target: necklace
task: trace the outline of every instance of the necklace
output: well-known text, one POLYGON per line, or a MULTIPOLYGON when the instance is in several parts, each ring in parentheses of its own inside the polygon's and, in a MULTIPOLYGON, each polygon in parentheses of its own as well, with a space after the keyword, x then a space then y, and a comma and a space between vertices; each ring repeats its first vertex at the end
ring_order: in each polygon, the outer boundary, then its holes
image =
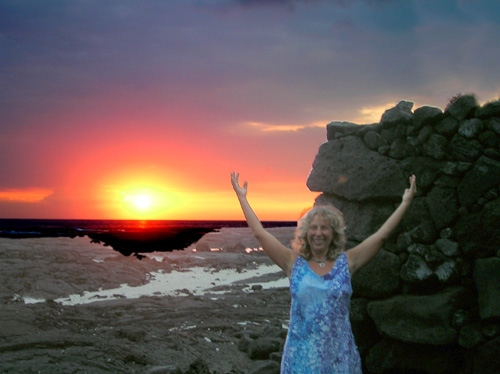
POLYGON ((326 266, 325 262, 327 259, 327 257, 326 257, 322 260, 317 260, 313 258, 311 258, 311 262, 312 261, 316 263, 318 263, 320 268, 324 268, 326 266))

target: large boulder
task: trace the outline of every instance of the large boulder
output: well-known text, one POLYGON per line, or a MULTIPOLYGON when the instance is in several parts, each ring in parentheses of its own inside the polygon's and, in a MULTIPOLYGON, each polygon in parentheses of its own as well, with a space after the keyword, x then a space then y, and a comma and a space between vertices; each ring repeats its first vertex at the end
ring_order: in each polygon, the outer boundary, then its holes
POLYGON ((448 149, 448 139, 442 135, 436 134, 432 134, 424 145, 423 149, 425 155, 432 157, 437 160, 444 159, 447 153, 448 149))
POLYGON ((260 337, 249 342, 248 349, 248 354, 251 359, 268 359, 271 353, 278 351, 282 345, 283 341, 279 338, 271 337, 260 337))
POLYGON ((393 210, 392 206, 388 206, 385 204, 380 204, 369 202, 365 203, 361 203, 354 201, 345 200, 331 194, 322 194, 316 199, 315 204, 319 205, 332 204, 342 212, 346 225, 346 236, 351 240, 355 242, 361 242, 376 231, 390 215, 393 210))
MULTIPOLYGON (((490 130, 494 131, 496 134, 500 135, 500 118, 495 117, 496 118, 491 118, 485 121, 485 127, 490 130)), ((500 117, 500 115, 498 116, 499 117, 500 117)))
POLYGON ((352 284, 354 295, 364 297, 364 296, 373 297, 387 297, 399 290, 400 281, 399 272, 401 262, 398 256, 382 249, 367 265, 359 270, 353 277, 352 284))
POLYGON ((386 126, 391 126, 396 124, 405 123, 409 124, 413 122, 413 115, 412 110, 414 103, 412 102, 402 100, 393 108, 386 110, 382 116, 380 121, 381 125, 386 126))
POLYGON ((500 215, 500 198, 487 204, 481 212, 477 212, 466 214, 460 217, 454 227, 454 231, 457 239, 460 243, 466 256, 477 258, 494 256, 500 246, 500 215))
POLYGON ((485 344, 477 349, 474 357, 473 366, 473 374, 496 374, 500 373, 500 360, 498 359, 500 356, 500 336, 485 344))
POLYGON ((476 259, 474 267, 474 279, 478 293, 479 312, 482 319, 496 318, 500 318, 500 258, 487 258, 483 259, 476 259))
POLYGON ((440 230, 448 226, 454 222, 458 216, 458 201, 455 189, 449 188, 443 188, 437 185, 426 195, 426 203, 430 214, 435 225, 436 229, 440 230))
POLYGON ((373 301, 368 304, 368 313, 374 321, 380 334, 405 342, 438 345, 446 345, 455 343, 459 332, 451 326, 451 317, 453 312, 461 308, 467 300, 465 289, 457 287, 448 289, 442 292, 430 295, 401 295, 385 300, 373 301))
POLYGON ((400 198, 407 184, 407 179, 399 163, 391 158, 385 157, 369 149, 359 137, 349 136, 322 144, 314 162, 312 170, 307 180, 307 185, 310 190, 338 195, 348 200, 356 201, 400 198))
POLYGON ((458 128, 458 122, 455 118, 451 117, 446 117, 435 126, 435 130, 440 134, 448 137, 456 133, 458 128))
POLYGON ((458 133, 464 137, 469 139, 470 138, 475 138, 483 128, 483 124, 481 120, 477 118, 474 118, 460 122, 458 129, 458 133))
POLYGON ((417 108, 414 112, 414 123, 417 128, 421 128, 424 126, 429 126, 433 127, 443 116, 443 112, 440 108, 429 106, 424 106, 417 108))
POLYGON ((500 185, 500 161, 494 160, 484 156, 481 156, 478 160, 465 176, 458 187, 458 197, 461 205, 469 206, 489 190, 500 185))
POLYGON ((457 348, 453 347, 441 347, 437 350, 434 346, 415 344, 403 343, 389 339, 384 339, 370 349, 366 359, 366 366, 370 373, 410 373, 414 372, 419 373, 446 374, 458 372, 463 363, 458 360, 459 352, 457 348))
POLYGON ((449 156, 453 159, 460 161, 468 162, 472 162, 476 160, 481 154, 482 148, 481 144, 476 139, 469 140, 465 138, 458 134, 456 134, 452 139, 448 146, 448 150, 449 156))
POLYGON ((445 110, 445 114, 449 114, 458 120, 463 120, 469 117, 474 114, 475 110, 479 108, 479 105, 475 96, 473 95, 461 95, 456 98, 445 110))
POLYGON ((500 117, 500 100, 498 100, 487 103, 480 108, 476 109, 475 115, 480 118, 499 117, 500 117))
POLYGON ((354 123, 342 121, 335 121, 327 124, 327 139, 330 140, 335 139, 339 137, 344 137, 349 135, 353 135, 359 132, 362 128, 366 127, 363 125, 359 125, 354 123))

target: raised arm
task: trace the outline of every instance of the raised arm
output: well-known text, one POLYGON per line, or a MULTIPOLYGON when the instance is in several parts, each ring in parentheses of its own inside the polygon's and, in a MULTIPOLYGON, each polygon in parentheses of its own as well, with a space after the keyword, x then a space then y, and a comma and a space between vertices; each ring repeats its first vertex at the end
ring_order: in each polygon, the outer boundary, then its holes
POLYGON ((289 276, 294 262, 297 256, 296 252, 288 248, 278 241, 274 236, 264 229, 264 227, 251 207, 247 199, 247 190, 248 184, 245 180, 243 187, 240 186, 239 181, 239 173, 237 174, 233 171, 231 174, 231 182, 244 214, 247 223, 253 234, 260 244, 267 255, 289 276))
POLYGON ((383 246, 385 242, 389 237, 392 232, 400 222, 409 207, 416 192, 416 178, 413 174, 410 178, 410 188, 406 189, 402 198, 402 201, 398 207, 379 229, 357 246, 347 251, 350 272, 353 274, 358 270, 369 262, 378 252, 383 246))

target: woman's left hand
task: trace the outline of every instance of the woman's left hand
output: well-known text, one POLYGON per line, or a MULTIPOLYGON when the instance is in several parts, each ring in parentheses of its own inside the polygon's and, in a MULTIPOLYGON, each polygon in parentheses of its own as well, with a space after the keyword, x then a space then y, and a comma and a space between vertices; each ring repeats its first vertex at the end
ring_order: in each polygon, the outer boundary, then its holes
POLYGON ((247 194, 248 184, 246 180, 244 183, 242 188, 239 183, 239 173, 237 173, 233 171, 231 174, 231 181, 233 188, 235 192, 238 197, 245 198, 247 194))
POLYGON ((410 188, 407 188, 404 193, 403 198, 402 197, 403 202, 408 202, 409 204, 412 200, 417 191, 416 184, 416 177, 417 176, 413 175, 409 178, 410 184, 410 188))

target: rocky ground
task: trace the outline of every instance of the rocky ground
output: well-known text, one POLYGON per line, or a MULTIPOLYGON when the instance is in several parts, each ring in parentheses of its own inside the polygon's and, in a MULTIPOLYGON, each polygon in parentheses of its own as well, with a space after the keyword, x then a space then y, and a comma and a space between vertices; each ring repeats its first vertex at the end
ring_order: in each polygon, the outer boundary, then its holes
POLYGON ((261 288, 260 284, 284 278, 279 268, 261 276, 251 273, 251 279, 245 279, 245 273, 271 263, 262 253, 256 252, 249 254, 220 252, 178 251, 167 254, 162 262, 147 258, 140 260, 118 254, 110 248, 90 243, 89 238, 42 238, 38 239, 0 239, 0 372, 16 373, 249 373, 264 362, 250 359, 249 351, 241 347, 245 337, 271 333, 279 338, 288 320, 289 306, 289 294, 286 288, 261 288), (215 282, 206 285, 209 290, 193 294, 184 284, 179 284, 176 291, 166 295, 160 293, 133 299, 125 298, 120 292, 114 300, 100 300, 97 296, 95 302, 77 305, 65 305, 59 301, 72 294, 81 295, 87 292, 117 288, 122 284, 139 286, 150 282, 150 273, 161 271, 165 273, 187 271, 200 265, 211 274, 232 268, 240 280, 220 286, 215 282))

